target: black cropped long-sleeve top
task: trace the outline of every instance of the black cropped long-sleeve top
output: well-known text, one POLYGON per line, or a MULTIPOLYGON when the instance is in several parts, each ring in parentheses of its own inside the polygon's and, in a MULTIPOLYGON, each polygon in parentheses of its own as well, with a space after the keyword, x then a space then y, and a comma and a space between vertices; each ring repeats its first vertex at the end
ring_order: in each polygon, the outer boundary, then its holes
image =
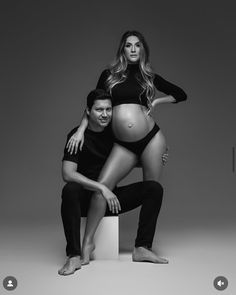
MULTIPOLYGON (((145 92, 137 78, 142 76, 141 75, 139 67, 139 64, 128 64, 127 69, 127 77, 124 82, 115 85, 112 89, 112 102, 113 106, 132 103, 133 104, 141 104, 147 106, 147 98, 145 92)), ((174 103, 178 103, 178 102, 186 100, 187 96, 185 92, 179 87, 167 81, 159 75, 155 74, 154 77, 153 83, 156 88, 167 95, 172 95, 175 99, 174 103)), ((107 91, 107 86, 106 81, 110 74, 110 70, 106 68, 102 73, 98 81, 96 88, 103 89, 107 91)))

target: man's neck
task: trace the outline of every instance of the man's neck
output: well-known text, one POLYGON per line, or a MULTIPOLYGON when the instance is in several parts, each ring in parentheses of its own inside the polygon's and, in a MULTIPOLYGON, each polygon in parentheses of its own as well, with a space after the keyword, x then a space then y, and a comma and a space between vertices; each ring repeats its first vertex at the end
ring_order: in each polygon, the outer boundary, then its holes
POLYGON ((88 122, 88 129, 95 132, 100 132, 104 131, 105 128, 100 126, 96 124, 92 124, 91 122, 88 122))

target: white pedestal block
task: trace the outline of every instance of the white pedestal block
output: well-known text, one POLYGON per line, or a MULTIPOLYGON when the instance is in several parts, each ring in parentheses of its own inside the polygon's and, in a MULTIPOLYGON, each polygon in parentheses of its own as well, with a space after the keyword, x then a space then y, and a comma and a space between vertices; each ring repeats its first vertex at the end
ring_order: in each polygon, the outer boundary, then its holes
MULTIPOLYGON (((95 249, 93 253, 92 259, 99 260, 117 260, 119 257, 119 217, 117 216, 105 216, 101 221, 99 225, 95 234, 94 240, 96 248, 95 249)), ((81 221, 81 242, 82 244, 85 228, 87 218, 82 216, 81 221)))

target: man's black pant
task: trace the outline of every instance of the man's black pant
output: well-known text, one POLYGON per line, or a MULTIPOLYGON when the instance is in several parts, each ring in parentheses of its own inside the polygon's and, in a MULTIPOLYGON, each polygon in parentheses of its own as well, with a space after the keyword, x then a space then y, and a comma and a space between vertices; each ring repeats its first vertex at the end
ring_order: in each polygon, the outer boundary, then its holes
MULTIPOLYGON (((157 181, 145 181, 143 182, 139 182, 117 188, 113 191, 119 200, 121 207, 120 214, 131 210, 141 205, 137 235, 135 242, 135 247, 139 247, 141 246, 151 248, 153 239, 155 232, 157 218, 160 210, 163 194, 163 188, 157 181)), ((73 182, 69 182, 64 187, 62 193, 62 197, 61 214, 67 243, 66 252, 67 256, 81 255, 80 224, 81 217, 86 217, 90 202, 93 192, 86 190, 80 184, 73 182)), ((112 214, 107 205, 106 216, 114 216, 118 214, 112 214)))

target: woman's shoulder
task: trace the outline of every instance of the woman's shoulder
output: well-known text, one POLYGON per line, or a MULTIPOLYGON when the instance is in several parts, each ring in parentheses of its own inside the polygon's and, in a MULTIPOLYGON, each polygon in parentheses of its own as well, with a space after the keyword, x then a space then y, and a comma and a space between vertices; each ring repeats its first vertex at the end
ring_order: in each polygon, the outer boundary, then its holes
POLYGON ((110 72, 110 67, 109 69, 108 67, 104 69, 101 73, 101 75, 110 75, 111 71, 110 72))
POLYGON ((159 74, 158 74, 155 72, 153 72, 154 79, 163 79, 163 77, 159 74))
POLYGON ((159 74, 158 74, 154 72, 153 75, 153 79, 154 85, 157 84, 161 85, 164 84, 169 83, 164 77, 159 74))
POLYGON ((106 69, 105 69, 101 72, 96 88, 98 88, 106 90, 106 82, 110 74, 110 70, 108 68, 106 69))
POLYGON ((109 68, 105 68, 100 74, 100 78, 103 79, 107 79, 110 74, 111 73, 109 68))

